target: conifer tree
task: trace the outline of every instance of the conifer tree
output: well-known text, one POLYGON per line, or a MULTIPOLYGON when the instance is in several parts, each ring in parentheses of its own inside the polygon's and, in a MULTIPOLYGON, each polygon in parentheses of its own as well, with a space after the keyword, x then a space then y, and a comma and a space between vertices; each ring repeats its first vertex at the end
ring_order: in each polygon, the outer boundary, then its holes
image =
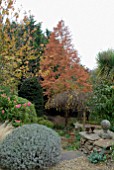
POLYGON ((86 92, 91 90, 91 86, 89 83, 89 75, 87 70, 80 64, 80 60, 78 56, 77 52, 73 47, 72 43, 71 42, 71 37, 68 28, 65 26, 64 21, 60 21, 57 26, 50 35, 49 42, 46 46, 45 52, 43 57, 40 63, 40 73, 42 76, 44 80, 40 82, 42 86, 45 90, 45 95, 49 95, 47 96, 50 97, 61 92, 71 90, 76 90, 79 92, 86 92))

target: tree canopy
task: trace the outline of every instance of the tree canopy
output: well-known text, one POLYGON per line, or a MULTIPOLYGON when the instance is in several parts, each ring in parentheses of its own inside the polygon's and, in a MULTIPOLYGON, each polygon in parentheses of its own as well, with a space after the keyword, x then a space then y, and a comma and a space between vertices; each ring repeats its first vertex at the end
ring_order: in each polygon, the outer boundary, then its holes
POLYGON ((0 3, 0 9, 1 7, 0 14, 0 65, 0 84, 3 85, 8 85, 13 89, 17 89, 18 85, 25 79, 29 77, 34 77, 32 76, 38 75, 39 63, 39 59, 42 54, 44 46, 44 45, 47 41, 47 38, 43 33, 41 29, 41 23, 37 24, 35 24, 35 22, 32 16, 28 17, 26 13, 21 21, 18 20, 19 16, 19 11, 16 11, 14 7, 14 0, 1 0, 0 3))
POLYGON ((40 82, 42 86, 45 90, 45 94, 49 97, 61 92, 69 90, 73 90, 82 91, 86 92, 91 90, 91 86, 89 82, 89 74, 87 70, 80 64, 80 60, 76 51, 71 43, 71 37, 68 28, 65 26, 64 21, 60 21, 54 29, 50 36, 49 41, 47 45, 43 56, 40 62, 40 73, 44 80, 40 82))

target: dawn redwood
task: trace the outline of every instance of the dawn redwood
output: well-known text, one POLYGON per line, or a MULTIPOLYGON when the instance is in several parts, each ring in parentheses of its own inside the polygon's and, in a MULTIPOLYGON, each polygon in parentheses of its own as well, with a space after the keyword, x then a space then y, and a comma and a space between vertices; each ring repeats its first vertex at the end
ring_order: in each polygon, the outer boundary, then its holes
MULTIPOLYGON (((80 64, 80 60, 78 56, 77 52, 73 47, 72 43, 71 42, 71 37, 68 29, 65 25, 63 20, 59 22, 50 35, 49 41, 47 45, 43 56, 40 62, 40 70, 39 74, 43 79, 41 82, 41 86, 42 86, 44 90, 44 95, 48 96, 48 101, 46 105, 46 107, 51 108, 50 104, 54 102, 55 102, 59 101, 54 99, 56 95, 61 98, 62 95, 57 95, 60 94, 64 94, 64 92, 70 94, 70 92, 75 91, 79 94, 79 93, 83 93, 84 94, 91 91, 92 88, 88 78, 90 78, 88 70, 84 68, 85 67, 80 64)), ((74 99, 71 94, 66 96, 68 97, 64 98, 63 96, 63 100, 66 99, 66 101, 64 101, 65 119, 66 125, 66 127, 68 123, 69 107, 69 99, 71 104, 72 103, 74 99)), ((59 102, 60 109, 62 109, 63 104, 62 106, 63 101, 61 100, 60 100, 62 103, 59 102)), ((53 108, 54 106, 57 110, 58 108, 58 103, 54 103, 53 108)), ((84 115, 85 118, 85 112, 83 115, 84 115)))
POLYGON ((91 90, 91 86, 89 82, 89 74, 87 70, 80 64, 80 60, 78 56, 77 52, 73 47, 72 43, 71 42, 71 37, 68 29, 65 25, 63 20, 58 23, 56 29, 55 27, 51 34, 43 56, 40 62, 40 73, 43 78, 43 82, 42 80, 41 83, 42 86, 45 90, 45 96, 46 94, 49 98, 50 97, 61 92, 71 90, 76 90, 79 92, 87 92, 91 90))

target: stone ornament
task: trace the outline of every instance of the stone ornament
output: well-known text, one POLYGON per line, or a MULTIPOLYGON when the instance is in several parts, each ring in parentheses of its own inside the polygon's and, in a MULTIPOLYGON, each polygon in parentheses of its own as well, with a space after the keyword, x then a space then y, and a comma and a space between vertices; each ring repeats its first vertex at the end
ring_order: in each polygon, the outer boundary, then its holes
POLYGON ((101 123, 101 125, 103 132, 100 133, 99 136, 104 139, 111 139, 112 137, 113 136, 109 133, 109 129, 111 125, 109 121, 107 120, 102 120, 101 123))

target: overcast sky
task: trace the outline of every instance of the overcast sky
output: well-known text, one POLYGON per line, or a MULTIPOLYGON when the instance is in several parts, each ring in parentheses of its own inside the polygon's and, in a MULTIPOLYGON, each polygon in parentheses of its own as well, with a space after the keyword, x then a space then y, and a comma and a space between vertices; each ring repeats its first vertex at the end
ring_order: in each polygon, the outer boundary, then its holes
POLYGON ((72 42, 75 48, 78 52, 82 64, 91 69, 95 68, 96 66, 96 59, 98 52, 112 48, 114 49, 114 0, 16 0, 16 5, 19 7, 22 3, 23 9, 23 10, 27 10, 25 11, 31 10, 31 15, 32 13, 37 21, 38 22, 42 22, 42 29, 44 30, 47 28, 52 31, 53 27, 55 27, 57 24, 61 19, 65 21, 65 25, 69 27, 69 30, 72 36, 72 42))

